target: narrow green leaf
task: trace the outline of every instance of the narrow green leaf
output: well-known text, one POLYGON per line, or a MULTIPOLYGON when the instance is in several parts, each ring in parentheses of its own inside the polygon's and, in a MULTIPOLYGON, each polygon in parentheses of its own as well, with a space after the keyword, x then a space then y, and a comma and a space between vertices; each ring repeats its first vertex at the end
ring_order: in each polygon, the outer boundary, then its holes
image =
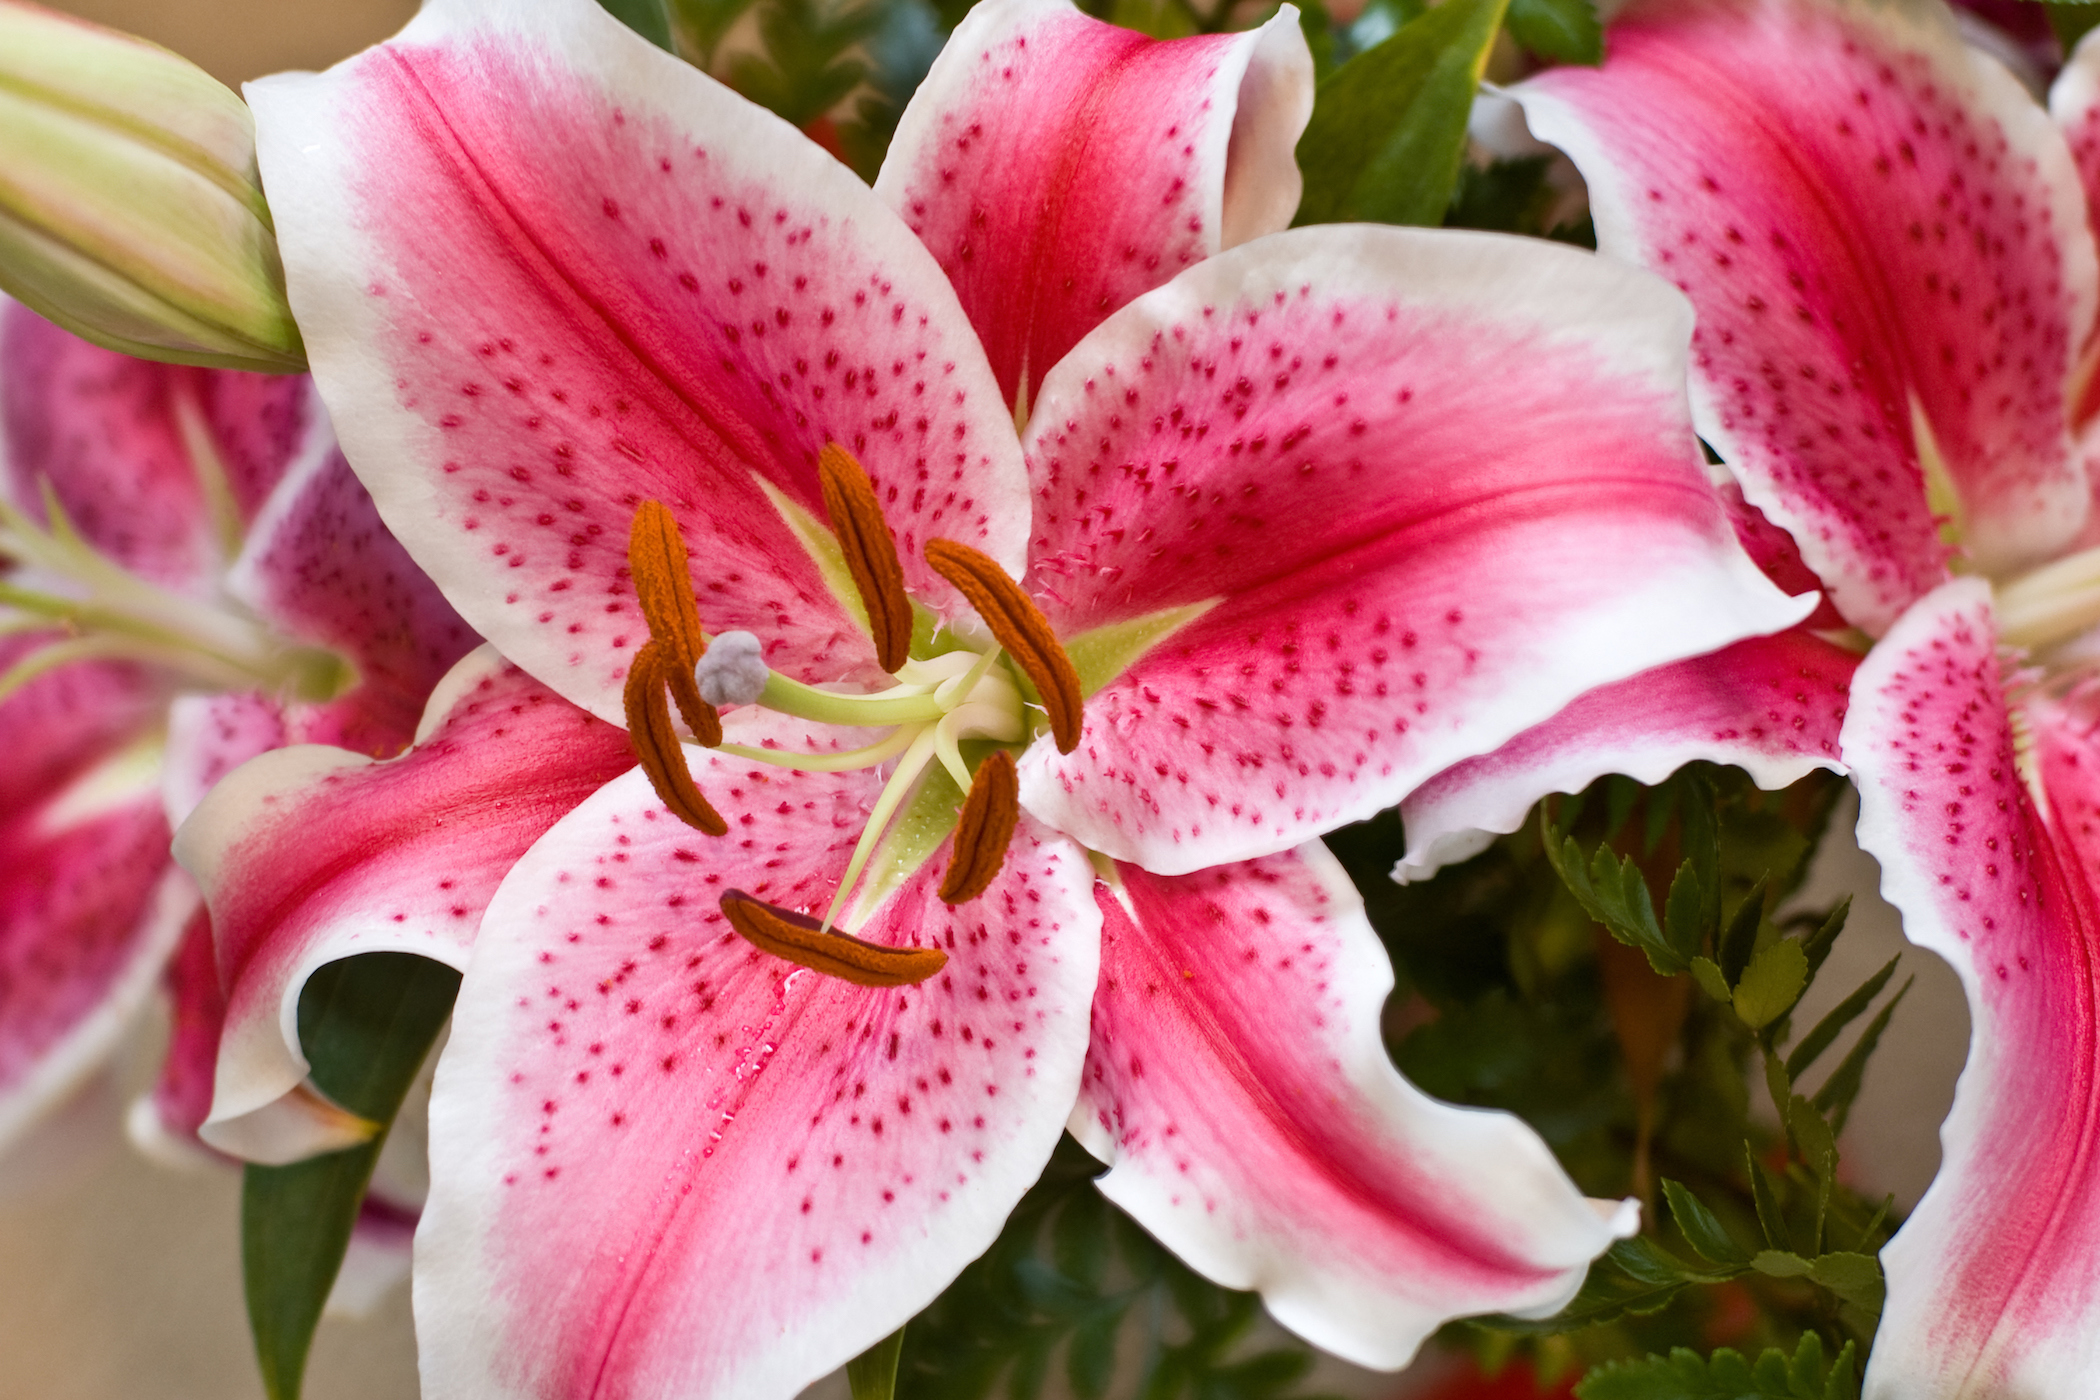
POLYGON ((1787 1116, 1789 1132, 1803 1160, 1813 1169, 1821 1170, 1821 1164, 1835 1155, 1834 1135, 1827 1122, 1808 1099, 1796 1094, 1791 1100, 1787 1116))
POLYGON ((1778 1184, 1769 1171, 1757 1158, 1755 1151, 1746 1140, 1745 1152, 1755 1211, 1768 1245, 1775 1250, 1789 1251, 1794 1247, 1786 1224, 1778 1184))
POLYGON ((629 28, 658 47, 667 51, 672 49, 669 17, 661 0, 599 0, 600 5, 629 28))
POLYGON ((1760 1030, 1785 1014, 1798 1000, 1807 983, 1810 968, 1801 943, 1793 939, 1782 939, 1767 945, 1753 956, 1734 990, 1734 1004, 1738 1017, 1753 1030, 1760 1030))
POLYGON ((1761 877, 1729 921, 1717 945, 1717 960, 1731 988, 1741 980, 1754 952, 1757 933, 1763 918, 1767 882, 1761 877))
MULTIPOLYGON (((248 1166, 243 1173, 242 1244, 245 1291, 261 1376, 269 1400, 297 1400, 312 1339, 347 1246, 370 1176, 384 1142, 384 1132, 368 1144, 283 1167, 248 1166)), ((299 1002, 299 1030, 313 1083, 338 1105, 383 1125, 390 1125, 450 1010, 460 981, 459 972, 426 959, 402 953, 377 953, 328 964, 311 976, 299 1002)))
POLYGON ((1815 932, 1805 940, 1804 950, 1808 958, 1809 973, 1812 978, 1820 969, 1836 939, 1844 930, 1849 914, 1852 897, 1848 894, 1839 900, 1815 932))
POLYGON ((1895 1010, 1915 982, 1911 977, 1883 1006, 1842 1061, 1811 1099, 1817 1109, 1830 1117, 1834 1132, 1841 1132, 1850 1108, 1860 1089, 1866 1064, 1877 1048, 1895 1010))
POLYGON ((1696 870, 1693 860, 1687 859, 1680 866, 1674 876, 1665 900, 1664 931, 1665 941, 1678 958, 1687 964, 1698 954, 1705 940, 1706 929, 1703 916, 1707 900, 1705 882, 1696 870))
POLYGON ((1615 1320, 1626 1315, 1649 1315, 1666 1306, 1688 1286, 1721 1283, 1741 1275, 1741 1267, 1714 1270, 1693 1267, 1644 1235, 1616 1242, 1605 1254, 1593 1262, 1575 1299, 1559 1313, 1543 1320, 1499 1315, 1471 1319, 1471 1324, 1496 1332, 1526 1335, 1556 1335, 1615 1320))
POLYGON ((1752 1259, 1752 1267, 1758 1272, 1770 1277, 1787 1278, 1802 1277, 1811 1274, 1814 1265, 1794 1252, 1781 1250, 1763 1250, 1752 1259))
POLYGON ((1753 1364, 1731 1349, 1723 1348, 1704 1359, 1688 1348, 1674 1348, 1668 1357, 1650 1356, 1639 1360, 1608 1363, 1593 1371, 1574 1388, 1579 1400, 1855 1400, 1854 1347, 1849 1341, 1825 1373, 1821 1338, 1808 1331, 1790 1359, 1781 1349, 1767 1348, 1753 1364))
POLYGON ((1440 224, 1451 201, 1465 149, 1467 121, 1490 48, 1502 22, 1508 0, 1449 0, 1403 26, 1390 38, 1339 67, 1318 85, 1313 116, 1297 149, 1305 186, 1296 221, 1300 225, 1360 220, 1429 226, 1440 224))
POLYGON ((1592 0, 1511 0, 1506 24, 1512 36, 1527 49, 1539 56, 1564 62, 1594 65, 1602 60, 1601 26, 1592 0))
POLYGON ((1900 953, 1835 1007, 1805 1036, 1800 1040, 1787 1057, 1786 1066, 1790 1078, 1798 1078, 1829 1047, 1848 1025, 1862 1013, 1888 982, 1900 961, 1900 953))
POLYGON ((1690 969, 1699 986, 1716 1002, 1732 1003, 1732 991, 1727 980, 1720 967, 1712 960, 1703 956, 1692 958, 1690 969))
POLYGON ((1717 1265, 1739 1265, 1748 1262, 1749 1256, 1728 1234, 1708 1208, 1688 1189, 1678 1182, 1665 1178, 1662 1187, 1679 1230, 1697 1253, 1717 1265))
POLYGON ((1785 1070, 1783 1061, 1775 1054, 1767 1051, 1765 1057, 1766 1085, 1775 1111, 1783 1124, 1786 1119, 1793 1096, 1791 1078, 1785 1070))
POLYGON ((901 1327, 849 1362, 846 1369, 852 1400, 893 1400, 905 1330, 901 1327))
POLYGON ((1876 1232, 1886 1219, 1893 1207, 1893 1194, 1889 1193, 1859 1233, 1854 1248, 1856 1252, 1866 1252, 1876 1232))

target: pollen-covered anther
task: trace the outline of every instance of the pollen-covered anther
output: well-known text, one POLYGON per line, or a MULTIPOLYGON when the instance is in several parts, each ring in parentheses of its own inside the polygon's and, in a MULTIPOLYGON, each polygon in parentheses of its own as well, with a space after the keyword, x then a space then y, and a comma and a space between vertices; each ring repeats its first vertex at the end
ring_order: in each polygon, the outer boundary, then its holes
POLYGON ((878 944, 829 929, 810 917, 767 903, 737 889, 722 895, 719 905, 735 932, 761 950, 795 964, 866 987, 892 987, 918 984, 937 974, 947 963, 947 953, 937 948, 895 947, 878 944))
POLYGON ((1000 871, 1018 821, 1018 782, 1016 765, 1009 750, 995 750, 977 767, 952 840, 954 853, 938 894, 951 907, 980 897, 1000 871))
POLYGON ((699 622, 685 549, 674 518, 661 503, 650 499, 639 506, 631 526, 629 558, 638 604, 651 634, 630 665, 623 692, 623 705, 631 746, 658 796, 677 818, 710 835, 725 835, 728 825, 701 794, 686 763, 680 739, 671 722, 670 703, 672 699, 697 741, 711 748, 723 742, 719 716, 698 690, 693 668, 707 648, 699 622))
POLYGON ((1058 751, 1069 754, 1076 748, 1080 734, 1082 695, 1077 671, 1040 609, 994 560, 974 548, 950 540, 929 540, 924 553, 929 565, 958 589, 1034 684, 1046 712, 1058 751))
POLYGON ((881 667, 892 674, 908 660, 913 626, 912 611, 894 541, 881 512, 872 481, 856 457, 834 442, 821 449, 818 467, 824 502, 848 569, 863 603, 881 667))

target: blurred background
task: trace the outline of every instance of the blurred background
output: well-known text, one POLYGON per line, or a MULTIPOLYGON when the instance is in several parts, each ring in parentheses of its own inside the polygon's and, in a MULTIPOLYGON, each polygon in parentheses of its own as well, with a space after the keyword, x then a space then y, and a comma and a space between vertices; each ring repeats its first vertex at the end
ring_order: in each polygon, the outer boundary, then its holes
MULTIPOLYGON (((169 1170, 141 1159, 122 1139, 122 1108, 157 1056, 156 1029, 148 1027, 131 1064, 89 1093, 26 1150, 0 1164, 0 1400, 260 1400, 242 1309, 238 1247, 239 1176, 230 1169, 169 1170)), ((1966 1045, 1967 1017, 1952 972, 1929 955, 1914 952, 1905 960, 1920 982, 1889 1031, 1846 1134, 1846 1163, 1861 1186, 1913 1204, 1938 1162, 1937 1134, 1966 1045)), ((148 37, 189 57, 229 84, 285 68, 320 68, 390 33, 414 13, 414 0, 340 0, 328 5, 269 3, 264 0, 72 0, 57 7, 148 37)), ((410 1400, 417 1392, 407 1288, 397 1287, 364 1319, 329 1319, 317 1338, 306 1393, 312 1400, 410 1400)), ((1859 897, 1852 926, 1811 998, 1833 1001, 1903 945, 1893 911, 1874 897, 1879 872, 1847 839, 1824 851, 1802 899, 1816 905, 1848 891, 1859 897)), ((1419 1393, 1421 1380, 1375 1376, 1338 1365, 1312 1385, 1367 1397, 1419 1393)), ((1806 1025, 1825 1008, 1811 1005, 1802 1012, 1806 1025)))

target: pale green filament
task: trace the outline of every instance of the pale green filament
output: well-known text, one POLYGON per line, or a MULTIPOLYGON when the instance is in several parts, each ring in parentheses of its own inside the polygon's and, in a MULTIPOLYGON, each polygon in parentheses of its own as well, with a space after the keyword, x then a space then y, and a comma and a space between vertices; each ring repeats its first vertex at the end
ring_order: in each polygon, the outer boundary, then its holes
POLYGON ((2040 567, 1995 589, 1995 600, 2001 635, 2008 644, 2037 651, 2068 640, 2100 625, 2100 548, 2084 550, 2040 567))

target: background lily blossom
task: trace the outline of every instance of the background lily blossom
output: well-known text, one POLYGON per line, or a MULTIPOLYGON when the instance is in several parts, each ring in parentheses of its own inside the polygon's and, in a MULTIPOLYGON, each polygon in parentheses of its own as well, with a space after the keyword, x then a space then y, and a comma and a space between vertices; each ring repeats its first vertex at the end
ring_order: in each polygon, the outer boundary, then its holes
MULTIPOLYGON (((1818 0, 1706 0, 1633 6, 1613 26, 1603 69, 1542 74, 1516 90, 1534 130, 1570 153, 1588 180, 1602 249, 1670 276, 1698 306, 1692 397, 1700 426, 1761 509, 1790 532, 1848 623, 1877 642, 1852 681, 1839 752, 1861 790, 1860 844, 1882 862, 1884 894, 1904 912, 1906 935, 1952 962, 1970 996, 1973 1033, 1937 1179, 1884 1254, 1890 1292, 1865 1385, 1875 1397, 2084 1394, 2097 1380, 2095 1181, 2096 867, 2089 835, 2095 713, 2082 637, 2100 618, 2087 522, 2094 482, 2075 440, 2086 420, 2096 276, 2086 194, 2062 133, 2008 73, 1962 45, 1944 10, 1818 0)), ((2055 107, 2076 129, 2090 121, 2094 49, 2086 45, 2063 75, 2055 107)))
MULTIPOLYGON (((864 462, 909 594, 987 669, 1002 664, 928 549, 954 539, 1019 578, 1084 679, 1083 723, 1065 753, 1044 736, 1023 751, 1017 835, 987 893, 950 909, 934 896, 958 796, 948 769, 928 770, 844 926, 864 941, 940 948, 947 966, 919 987, 862 988, 775 960, 728 932, 718 905, 730 889, 815 915, 837 892, 883 780, 827 760, 877 736, 749 706, 724 718, 725 749, 685 760, 729 831, 712 839, 671 818, 641 770, 610 781, 514 859, 496 842, 463 903, 490 886, 432 1106, 434 1194, 418 1239, 418 1310, 429 1393, 787 1393, 889 1333, 988 1243, 1071 1117, 1113 1167, 1102 1189, 1214 1278, 1260 1288, 1279 1317, 1344 1355, 1392 1366, 1456 1312, 1558 1306, 1627 1218, 1595 1214, 1515 1119, 1435 1105, 1398 1079, 1375 1034, 1385 966, 1348 884, 1312 837, 1517 734, 1592 687, 1800 619, 1736 545, 1682 415, 1684 304, 1663 286, 1572 252, 1509 240, 1341 227, 1254 238, 1289 218, 1310 73, 1289 12, 1261 32, 1154 45, 1047 3, 978 6, 927 79, 873 195, 803 138, 623 31, 592 5, 443 2, 380 48, 325 74, 250 87, 295 312, 350 452, 412 552, 525 675, 610 722, 644 640, 625 546, 641 502, 662 501, 685 536, 702 625, 759 637, 778 692, 812 713, 883 677, 823 518, 816 463, 833 443, 864 462), (1082 89, 1128 114, 1100 140, 1082 89)), ((211 798, 181 838, 220 910, 265 907, 232 872, 269 867, 264 797, 324 810, 336 760, 277 755, 211 798)), ((424 751, 346 776, 410 801, 424 751)), ((294 941, 404 907, 356 902, 285 929, 294 941)), ((389 901, 437 870, 403 859, 389 901)))

